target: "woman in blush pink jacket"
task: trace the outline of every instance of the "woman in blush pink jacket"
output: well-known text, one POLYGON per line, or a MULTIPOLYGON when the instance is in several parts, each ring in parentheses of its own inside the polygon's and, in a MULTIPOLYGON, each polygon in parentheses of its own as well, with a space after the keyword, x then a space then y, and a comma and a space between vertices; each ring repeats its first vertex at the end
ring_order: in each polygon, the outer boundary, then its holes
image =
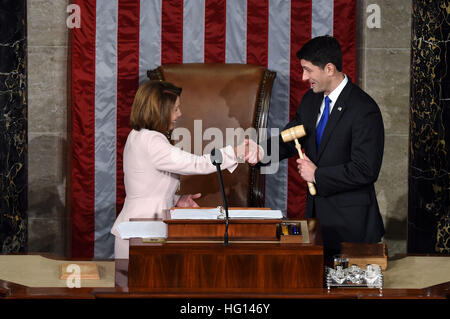
MULTIPOLYGON (((123 159, 124 180, 126 196, 124 205, 110 232, 116 236, 115 243, 115 259, 121 258, 128 259, 129 241, 121 238, 116 228, 119 224, 133 218, 154 218, 161 217, 161 212, 174 206, 185 207, 199 207, 193 199, 200 198, 201 194, 179 196, 175 194, 179 185, 179 175, 202 174, 209 174, 216 171, 216 167, 211 163, 210 155, 197 156, 184 151, 172 145, 168 137, 174 128, 175 121, 181 116, 180 99, 181 89, 168 82, 155 82, 149 81, 140 86, 135 96, 130 117, 130 123, 132 130, 128 136, 124 150, 123 159)), ((238 164, 237 154, 245 154, 245 160, 250 161, 258 156, 248 150, 258 150, 256 143, 247 139, 244 143, 234 148, 229 146, 220 149, 223 159, 222 168, 233 172, 238 164)))

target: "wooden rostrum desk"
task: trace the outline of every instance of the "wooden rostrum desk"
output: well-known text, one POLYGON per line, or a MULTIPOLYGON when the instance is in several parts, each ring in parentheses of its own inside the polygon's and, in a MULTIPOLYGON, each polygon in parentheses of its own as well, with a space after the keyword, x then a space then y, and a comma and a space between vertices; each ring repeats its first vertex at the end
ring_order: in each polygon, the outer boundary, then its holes
POLYGON ((223 244, 225 220, 175 220, 167 219, 168 229, 168 240, 163 243, 148 243, 139 238, 130 239, 128 277, 128 287, 136 288, 206 289, 211 292, 225 291, 232 292, 242 292, 242 289, 250 289, 255 292, 261 292, 267 289, 279 289, 322 288, 324 263, 321 237, 317 220, 312 219, 304 220, 304 243, 280 243, 277 233, 277 226, 281 223, 281 219, 266 220, 250 219, 229 219, 229 246, 223 244))
MULTIPOLYGON (((57 287, 30 287, 0 279, 0 301, 28 299, 38 300, 47 299, 107 300, 154 299, 176 300, 189 298, 194 299, 221 299, 302 300, 306 299, 327 300, 389 300, 440 301, 447 302, 450 295, 450 281, 423 288, 386 288, 382 290, 369 288, 339 288, 325 289, 323 283, 323 251, 318 221, 312 219, 307 219, 309 243, 293 244, 281 244, 273 240, 234 241, 237 221, 230 224, 230 245, 226 247, 222 245, 223 235, 222 229, 217 229, 216 242, 205 241, 189 242, 178 241, 159 244, 144 243, 138 238, 130 240, 130 260, 118 259, 114 261, 114 287, 85 287, 79 288, 57 287)), ((261 223, 259 230, 269 228, 269 221, 252 221, 261 223)), ((56 257, 47 255, 46 258, 59 259, 67 262, 67 258, 56 257)), ((81 259, 72 259, 75 263, 81 259)), ((260 230, 258 237, 264 232, 260 230)))
MULTIPOLYGON (((380 289, 364 288, 334 288, 329 290, 325 288, 245 288, 240 289, 232 288, 215 289, 212 293, 210 288, 155 288, 129 287, 128 282, 129 260, 117 259, 115 263, 115 286, 110 288, 99 287, 95 288, 87 287, 78 288, 56 287, 29 287, 0 279, 0 301, 15 300, 75 299, 80 300, 102 300, 155 299, 176 300, 189 298, 194 299, 244 299, 248 299, 273 300, 285 299, 292 300, 356 300, 364 301, 369 300, 409 300, 413 302, 422 301, 443 302, 447 303, 450 296, 450 282, 443 283, 423 288, 384 288, 380 294, 380 289)), ((2 306, 7 305, 2 302, 2 306)), ((79 261, 77 258, 74 262, 79 261)))

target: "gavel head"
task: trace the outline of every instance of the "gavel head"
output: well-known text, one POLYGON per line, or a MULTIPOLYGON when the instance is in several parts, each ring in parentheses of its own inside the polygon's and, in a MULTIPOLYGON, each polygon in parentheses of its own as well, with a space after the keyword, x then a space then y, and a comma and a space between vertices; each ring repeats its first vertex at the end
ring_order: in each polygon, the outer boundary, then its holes
POLYGON ((281 132, 282 139, 285 143, 288 142, 292 141, 295 139, 302 138, 300 137, 306 136, 306 133, 303 125, 297 125, 299 126, 292 127, 281 132))

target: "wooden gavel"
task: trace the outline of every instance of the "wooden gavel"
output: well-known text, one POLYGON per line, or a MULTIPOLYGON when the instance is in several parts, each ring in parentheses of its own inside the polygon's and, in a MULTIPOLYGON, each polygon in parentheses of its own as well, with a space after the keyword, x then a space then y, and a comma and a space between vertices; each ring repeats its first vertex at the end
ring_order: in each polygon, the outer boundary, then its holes
MULTIPOLYGON (((295 146, 301 159, 304 159, 303 152, 302 154, 300 142, 299 144, 298 139, 304 136, 306 136, 306 133, 303 125, 297 125, 299 126, 292 127, 281 132, 281 136, 283 141, 286 143, 286 142, 295 141, 295 146)), ((316 189, 314 183, 311 182, 307 182, 308 188, 311 195, 316 195, 316 189)))

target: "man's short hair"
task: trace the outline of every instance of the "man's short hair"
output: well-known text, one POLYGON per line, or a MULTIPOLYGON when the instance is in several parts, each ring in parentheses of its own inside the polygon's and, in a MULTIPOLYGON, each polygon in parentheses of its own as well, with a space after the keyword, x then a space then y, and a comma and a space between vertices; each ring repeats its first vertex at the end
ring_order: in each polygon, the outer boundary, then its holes
POLYGON ((340 45, 336 38, 328 35, 316 37, 307 42, 296 54, 297 58, 302 59, 309 61, 313 64, 323 69, 327 63, 331 63, 335 65, 336 69, 340 72, 342 72, 342 54, 340 45))

